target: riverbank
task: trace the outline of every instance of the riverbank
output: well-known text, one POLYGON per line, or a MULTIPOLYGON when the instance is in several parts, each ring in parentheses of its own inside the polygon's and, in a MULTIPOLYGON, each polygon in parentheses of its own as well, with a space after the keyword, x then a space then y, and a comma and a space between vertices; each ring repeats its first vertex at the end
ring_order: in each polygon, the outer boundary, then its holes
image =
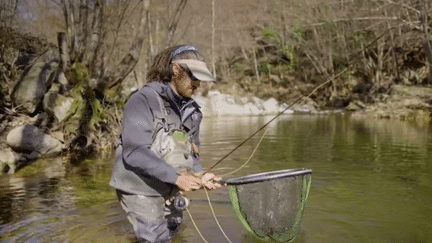
POLYGON ((357 110, 353 113, 353 117, 369 117, 377 119, 396 119, 413 123, 429 131, 432 129, 432 87, 425 87, 401 85, 394 85, 390 94, 381 101, 357 110))
MULTIPOLYGON (((285 110, 284 114, 305 113, 313 115, 320 114, 348 112, 352 113, 352 117, 370 117, 374 119, 397 119, 412 122, 425 129, 431 129, 432 93, 432 88, 402 85, 394 85, 388 95, 381 97, 379 102, 367 105, 358 100, 351 101, 346 107, 338 109, 329 109, 309 98, 302 99, 295 103, 280 103, 275 98, 261 99, 255 96, 245 96, 241 97, 229 94, 224 94, 216 90, 206 91, 204 97, 203 92, 199 92, 194 98, 201 107, 204 117, 231 116, 256 116, 275 115, 285 110)), ((2 134, 2 141, 0 152, 1 170, 6 173, 13 173, 22 166, 38 158, 62 155, 69 155, 64 139, 64 130, 42 129, 40 122, 42 115, 31 117, 22 114, 17 116, 11 116, 3 121, 2 126, 10 128, 2 134)), ((98 144, 105 150, 93 151, 93 153, 110 153, 113 149, 113 143, 106 139, 103 144, 98 144)), ((115 138, 117 134, 111 133, 110 135, 115 138)), ((57 111, 64 114, 68 111, 57 111)))

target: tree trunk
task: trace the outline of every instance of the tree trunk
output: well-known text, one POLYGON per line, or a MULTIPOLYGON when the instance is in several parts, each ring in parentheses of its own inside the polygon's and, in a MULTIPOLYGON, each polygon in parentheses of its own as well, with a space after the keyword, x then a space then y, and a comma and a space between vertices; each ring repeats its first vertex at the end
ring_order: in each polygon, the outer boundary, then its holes
POLYGON ((187 0, 181 0, 174 14, 174 16, 169 26, 168 31, 168 36, 166 44, 166 47, 168 47, 172 45, 173 44, 173 40, 181 14, 184 9, 187 2, 187 0))
POLYGON ((133 41, 129 52, 122 60, 113 74, 110 83, 108 87, 110 88, 118 84, 123 81, 126 76, 130 73, 138 62, 144 39, 145 35, 145 26, 147 14, 149 10, 150 6, 150 0, 144 0, 143 2, 139 26, 137 29, 137 33, 133 41))
POLYGON ((147 65, 149 68, 154 57, 155 53, 153 41, 153 30, 150 11, 147 11, 147 17, 148 43, 149 47, 148 45, 149 50, 148 51, 149 53, 148 58, 147 65))
POLYGON ((90 44, 86 60, 88 63, 90 73, 92 77, 100 77, 101 70, 96 70, 96 58, 97 60, 99 50, 102 44, 101 37, 104 20, 104 0, 97 0, 95 3, 94 13, 92 27, 93 32, 91 36, 90 44))
POLYGON ((88 27, 88 10, 89 0, 80 0, 79 11, 79 21, 77 24, 77 47, 76 52, 74 56, 77 60, 81 62, 83 60, 85 52, 86 52, 87 45, 88 27))
POLYGON ((59 32, 57 38, 59 50, 60 63, 60 67, 63 72, 66 70, 69 64, 69 60, 68 45, 66 33, 62 32, 59 32))
POLYGON ((69 13, 70 23, 69 25, 71 29, 70 38, 70 52, 72 55, 72 57, 74 57, 74 53, 78 50, 77 33, 79 31, 78 22, 79 24, 78 19, 79 19, 75 10, 73 0, 68 0, 69 2, 69 13))
POLYGON ((215 23, 215 17, 216 19, 215 12, 215 0, 212 0, 212 69, 214 77, 216 78, 215 58, 215 23))
POLYGON ((67 35, 66 34, 67 42, 70 43, 71 43, 72 31, 73 20, 71 23, 71 19, 69 11, 68 4, 65 0, 61 0, 60 3, 61 8, 63 12, 65 24, 66 25, 67 35))

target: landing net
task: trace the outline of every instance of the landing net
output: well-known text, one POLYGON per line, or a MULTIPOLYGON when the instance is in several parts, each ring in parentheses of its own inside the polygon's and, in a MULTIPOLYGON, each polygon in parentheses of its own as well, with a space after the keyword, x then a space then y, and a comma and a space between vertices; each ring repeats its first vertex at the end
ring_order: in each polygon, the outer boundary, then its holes
POLYGON ((259 173, 227 180, 230 196, 234 211, 242 224, 247 231, 259 239, 268 241, 287 242, 292 240, 297 236, 309 193, 311 181, 311 169, 291 169, 259 173))

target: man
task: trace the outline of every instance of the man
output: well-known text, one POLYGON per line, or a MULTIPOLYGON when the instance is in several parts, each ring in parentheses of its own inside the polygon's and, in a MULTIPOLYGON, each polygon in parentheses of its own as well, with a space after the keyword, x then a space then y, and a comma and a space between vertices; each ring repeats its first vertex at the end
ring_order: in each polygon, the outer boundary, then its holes
POLYGON ((215 81, 211 73, 207 68, 203 58, 195 46, 176 46, 165 50, 156 56, 147 76, 148 82, 144 87, 129 98, 125 107, 122 128, 119 145, 116 151, 116 159, 110 185, 117 189, 117 194, 121 205, 134 229, 136 235, 141 242, 169 242, 173 234, 179 227, 182 217, 182 211, 174 207, 170 200, 181 191, 190 191, 202 188, 215 189, 221 187, 218 182, 220 178, 211 173, 202 174, 203 170, 199 158, 199 128, 202 116, 199 106, 192 98, 202 82, 215 81))

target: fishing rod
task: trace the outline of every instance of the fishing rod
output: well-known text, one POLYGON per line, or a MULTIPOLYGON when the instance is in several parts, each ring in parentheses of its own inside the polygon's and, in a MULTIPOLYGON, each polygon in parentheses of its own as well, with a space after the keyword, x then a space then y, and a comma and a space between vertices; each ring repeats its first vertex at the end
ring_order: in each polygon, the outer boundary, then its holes
MULTIPOLYGON (((303 96, 301 96, 293 102, 282 111, 278 113, 278 114, 265 124, 262 126, 255 132, 238 145, 228 153, 220 159, 205 171, 202 175, 206 174, 207 173, 219 164, 230 155, 244 144, 254 136, 262 130, 272 122, 286 111, 289 109, 303 98, 303 96)), ((319 85, 304 98, 308 98, 320 88, 326 84, 330 82, 335 78, 339 76, 347 70, 347 68, 344 69, 344 70, 330 78, 326 81, 319 85)))

